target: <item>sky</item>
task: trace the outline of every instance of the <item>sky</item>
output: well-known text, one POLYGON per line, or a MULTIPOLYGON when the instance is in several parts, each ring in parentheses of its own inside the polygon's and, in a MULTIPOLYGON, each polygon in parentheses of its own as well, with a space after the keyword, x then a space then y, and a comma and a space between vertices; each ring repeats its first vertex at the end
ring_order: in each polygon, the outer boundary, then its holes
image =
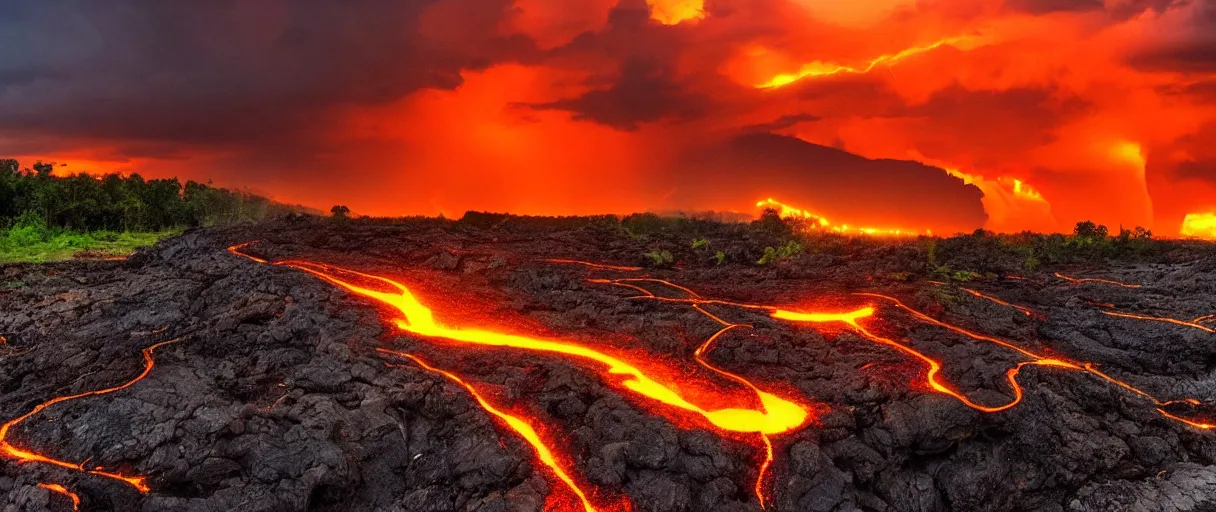
POLYGON ((1124 227, 1143 226, 1168 237, 1190 232, 1183 225, 1216 225, 1216 155, 1216 2, 1209 0, 454 0, 264 0, 164 1, 11 0, 0 3, 0 156, 58 162, 60 172, 118 172, 207 181, 325 210, 344 203, 359 215, 459 215, 470 209, 541 215, 718 210, 755 214, 757 201, 770 197, 843 223, 921 230, 1069 231, 1080 219, 1124 227))

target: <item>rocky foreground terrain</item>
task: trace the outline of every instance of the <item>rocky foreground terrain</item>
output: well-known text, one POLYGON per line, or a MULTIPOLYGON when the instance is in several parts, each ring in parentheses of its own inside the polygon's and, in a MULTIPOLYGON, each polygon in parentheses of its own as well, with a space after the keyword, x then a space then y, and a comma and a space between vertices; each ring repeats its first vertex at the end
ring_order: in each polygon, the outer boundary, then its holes
MULTIPOLYGON (((937 361, 937 377, 974 405, 930 386, 927 362, 842 324, 804 324, 773 319, 767 311, 716 304, 704 308, 727 323, 748 324, 722 333, 705 356, 709 363, 808 407, 810 418, 795 430, 771 436, 774 458, 761 483, 766 509, 779 511, 1216 510, 1216 431, 1204 427, 1216 422, 1216 324, 1201 318, 1216 313, 1216 257, 1196 247, 1166 257, 1082 268, 985 269, 963 282, 941 282, 926 270, 925 241, 873 242, 839 252, 808 251, 785 260, 756 266, 763 243, 736 234, 707 237, 703 256, 681 234, 633 236, 595 227, 479 227, 427 221, 383 225, 296 219, 256 226, 191 231, 123 261, 0 266, 0 420, 10 422, 0 450, 0 507, 4 510, 72 510, 75 495, 82 510, 290 511, 295 510, 480 511, 583 510, 582 504, 551 497, 570 493, 522 438, 453 380, 379 348, 412 354, 463 379, 498 408, 532 420, 592 504, 607 511, 759 511, 755 486, 765 454, 756 436, 721 431, 699 418, 675 413, 622 388, 620 379, 585 361, 515 348, 476 346, 411 334, 392 324, 400 314, 299 269, 241 258, 226 248, 256 240, 245 252, 273 263, 302 258, 389 277, 408 285, 442 323, 574 340, 640 361, 677 385, 714 387, 754 408, 745 387, 695 364, 695 350, 723 326, 688 303, 634 298, 644 292, 588 279, 661 278, 709 298, 802 311, 876 309, 860 326, 937 361), (673 268, 626 271, 542 260, 559 259, 643 267, 654 249, 675 253, 673 268), (1011 386, 1007 372, 1032 357, 964 332, 990 337, 1071 365, 1025 365, 1011 386), (54 398, 105 391, 60 402, 23 417, 54 398)), ((659 297, 681 298, 684 291, 655 282, 635 283, 659 297)))

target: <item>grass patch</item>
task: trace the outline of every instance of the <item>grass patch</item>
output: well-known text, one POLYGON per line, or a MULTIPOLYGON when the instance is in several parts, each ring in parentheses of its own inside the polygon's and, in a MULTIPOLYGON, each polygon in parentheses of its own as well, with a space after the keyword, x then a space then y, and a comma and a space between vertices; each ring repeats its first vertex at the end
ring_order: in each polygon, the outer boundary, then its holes
POLYGON ((138 248, 152 245, 162 239, 179 234, 182 230, 174 229, 152 232, 123 232, 101 231, 83 233, 57 229, 47 229, 41 226, 27 224, 0 231, 0 263, 26 262, 31 263, 66 260, 75 257, 102 259, 128 256, 138 248))

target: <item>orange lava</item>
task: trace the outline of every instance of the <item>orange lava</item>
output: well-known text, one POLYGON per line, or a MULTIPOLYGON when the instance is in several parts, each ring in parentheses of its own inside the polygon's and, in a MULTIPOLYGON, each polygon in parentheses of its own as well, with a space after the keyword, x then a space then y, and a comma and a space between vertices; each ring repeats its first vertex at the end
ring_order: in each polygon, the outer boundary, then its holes
POLYGON ((1029 317, 1034 315, 1034 311, 1029 308, 1007 302, 996 297, 979 292, 979 291, 967 288, 959 288, 974 296, 986 299, 995 303, 1018 310, 1029 317))
POLYGON ((65 396, 56 397, 40 404, 27 413, 0 425, 0 455, 13 459, 20 463, 43 463, 117 480, 131 485, 142 493, 147 493, 150 489, 144 476, 134 476, 102 470, 98 468, 88 469, 84 467, 84 463, 72 463, 16 447, 9 443, 8 434, 11 428, 54 404, 91 396, 96 396, 116 392, 127 388, 146 377, 154 367, 153 351, 161 346, 177 342, 181 338, 155 344, 141 351, 145 363, 143 371, 134 378, 118 386, 65 396))
POLYGON ((1034 365, 1056 367, 1068 370, 1083 371, 1122 388, 1151 401, 1162 416, 1200 429, 1212 429, 1211 425, 1199 420, 1183 418, 1165 411, 1163 407, 1180 402, 1199 406, 1199 401, 1191 398, 1171 401, 1163 401, 1148 393, 1125 382, 1099 371, 1093 363, 1078 363, 1040 355, 1000 339, 980 334, 937 320, 907 306, 897 299, 884 295, 872 293, 860 293, 856 295, 880 298, 892 302, 899 308, 926 322, 952 331, 977 340, 992 342, 1015 351, 1031 360, 1022 362, 1007 372, 1007 377, 1015 397, 1008 403, 998 406, 980 406, 972 403, 955 391, 935 380, 935 375, 940 369, 940 363, 914 349, 885 338, 874 335, 859 326, 855 326, 866 337, 874 341, 892 346, 925 362, 930 368, 927 378, 932 389, 954 397, 969 407, 984 412, 995 412, 1008 409, 1020 402, 1023 396, 1023 390, 1016 380, 1016 376, 1024 365, 1034 365))
POLYGON ((543 259, 544 262, 559 264, 575 264, 585 266, 589 268, 604 270, 627 271, 638 271, 642 270, 642 267, 608 265, 576 260, 562 259, 543 259))
POLYGON ((624 388, 640 396, 665 405, 700 415, 711 424, 723 430, 737 432, 783 433, 801 426, 808 418, 808 411, 799 405, 772 394, 765 393, 760 396, 763 410, 744 408, 710 409, 694 403, 695 397, 684 397, 669 384, 663 384, 646 375, 638 366, 571 341, 543 339, 474 328, 458 328, 443 326, 434 319, 432 311, 415 298, 406 286, 390 279, 314 262, 293 260, 275 263, 305 271, 356 294, 376 300, 395 309, 404 316, 394 322, 401 330, 424 336, 482 345, 508 347, 571 356, 603 365, 606 375, 619 375, 625 377, 618 383, 624 388), (396 289, 393 293, 360 286, 340 278, 335 274, 347 274, 376 281, 396 289))
POLYGON ((756 202, 756 207, 761 208, 770 208, 776 210, 782 218, 795 218, 809 220, 820 228, 842 234, 855 234, 875 236, 909 236, 932 235, 932 231, 927 229, 922 231, 900 228, 857 227, 846 224, 833 224, 823 216, 806 210, 797 208, 770 198, 756 202))
POLYGON ((1107 311, 1101 311, 1101 313, 1111 316, 1118 317, 1145 320, 1169 323, 1193 328, 1205 331, 1211 333, 1216 333, 1216 330, 1202 325, 1196 322, 1191 322, 1169 318, 1149 316, 1145 315, 1107 311))
MULTIPOLYGON (((698 310, 721 324, 722 328, 697 349, 695 357, 701 365, 752 390, 759 400, 760 409, 742 408, 712 409, 696 403, 698 397, 684 397, 673 385, 661 383, 646 374, 639 366, 570 341, 543 339, 479 329, 446 327, 436 321, 431 310, 423 305, 406 286, 392 279, 310 261, 290 260, 273 263, 304 271, 358 295, 373 299, 400 312, 403 316, 395 322, 398 328, 419 335, 482 345, 509 347, 571 356, 603 365, 606 375, 620 375, 619 385, 636 394, 670 407, 697 414, 722 431, 759 434, 765 448, 765 458, 759 470, 755 491, 762 507, 765 501, 763 490, 764 475, 773 459, 772 446, 767 435, 787 432, 805 424, 810 416, 810 408, 762 390, 743 377, 713 366, 703 356, 725 331, 744 325, 728 323, 697 306, 698 310), (382 291, 358 285, 346 279, 346 275, 387 285, 395 291, 382 291)), ((506 415, 494 409, 456 375, 442 372, 446 376, 459 382, 478 398, 484 409, 506 422, 533 445, 542 461, 579 496, 585 508, 591 506, 566 472, 557 465, 551 451, 524 420, 506 415)), ((553 262, 582 264, 591 268, 617 270, 624 268, 570 260, 559 260, 553 262)), ((697 297, 696 293, 685 287, 657 280, 641 279, 621 281, 659 281, 697 297)), ((624 282, 620 284, 653 296, 650 292, 634 284, 624 282)), ((229 249, 234 255, 250 257, 241 252, 242 244, 229 249)), ((408 354, 399 354, 410 358, 433 371, 437 371, 408 354)))
POLYGON ((1142 285, 1136 284, 1128 284, 1111 280, 1091 278, 1075 278, 1064 275, 1058 272, 1054 273, 1054 275, 1059 278, 1074 284, 1093 283, 1109 284, 1126 288, 1133 289, 1142 287, 1142 285))
POLYGON ((256 262, 265 264, 270 262, 266 260, 246 253, 242 250, 257 242, 251 241, 231 246, 227 248, 227 251, 232 254, 249 259, 256 262))
POLYGON ((79 510, 79 506, 81 501, 80 497, 63 486, 59 484, 49 483, 39 483, 37 486, 46 490, 66 496, 73 502, 73 510, 79 510))
MULTIPOLYGON (((638 299, 652 299, 662 301, 690 304, 692 308, 722 326, 694 351, 694 359, 702 366, 724 377, 734 381, 752 390, 763 402, 765 393, 744 377, 713 365, 706 359, 706 355, 720 336, 734 328, 752 328, 750 325, 729 322, 703 308, 704 305, 725 305, 756 309, 768 309, 767 307, 733 302, 705 299, 698 293, 688 288, 666 280, 650 278, 633 278, 612 280, 591 279, 590 282, 620 286, 640 291, 643 295, 631 298, 638 299), (646 282, 661 284, 686 293, 689 297, 684 299, 661 297, 642 287, 633 283, 646 282)), ((753 491, 761 508, 765 508, 767 500, 764 490, 767 472, 774 459, 772 441, 765 432, 758 435, 764 447, 764 459, 758 469, 753 491)), ((826 319, 832 314, 821 314, 826 319)))
MULTIPOLYGON (((425 370, 442 376, 459 385, 469 392, 483 409, 499 419, 531 445, 537 457, 577 498, 585 512, 596 512, 597 510, 588 499, 587 495, 561 465, 547 443, 527 420, 504 412, 492 405, 471 385, 458 376, 450 372, 433 367, 415 355, 379 348, 378 352, 410 359, 425 370)), ((558 502, 552 501, 546 505, 546 510, 556 510, 573 508, 558 502)), ((549 500, 554 500, 554 495, 550 494, 549 500)))
POLYGON ((927 45, 908 48, 893 54, 882 55, 869 61, 865 66, 857 67, 826 62, 815 61, 802 66, 797 72, 777 75, 765 82, 754 86, 760 89, 768 89, 779 88, 807 78, 816 78, 841 74, 864 74, 871 71, 881 64, 893 64, 898 61, 948 45, 957 45, 974 38, 971 35, 944 38, 927 45))
POLYGON ((1198 323, 1207 322, 1211 321, 1216 320, 1216 314, 1211 315, 1207 315, 1198 317, 1191 321, 1194 323, 1198 323))
POLYGON ((1190 213, 1186 215, 1180 228, 1180 235, 1187 237, 1191 237, 1210 240, 1216 240, 1216 212, 1190 213))

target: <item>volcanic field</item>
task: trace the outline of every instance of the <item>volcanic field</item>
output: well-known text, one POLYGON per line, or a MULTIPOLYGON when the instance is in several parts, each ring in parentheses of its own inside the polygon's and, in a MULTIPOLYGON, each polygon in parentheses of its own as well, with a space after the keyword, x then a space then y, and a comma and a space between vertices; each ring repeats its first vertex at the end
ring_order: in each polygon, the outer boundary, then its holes
POLYGON ((929 253, 934 260, 971 261, 974 279, 941 279, 926 271, 925 239, 838 238, 844 245, 760 266, 764 235, 723 225, 699 243, 678 232, 639 236, 592 223, 470 225, 436 219, 383 223, 294 218, 250 226, 192 230, 124 260, 0 266, 0 488, 3 510, 384 511, 654 511, 1214 510, 1216 501, 1216 261, 1210 246, 1186 245, 1144 261, 1035 268, 964 254, 929 253), (673 253, 674 265, 651 269, 646 251, 673 253))

